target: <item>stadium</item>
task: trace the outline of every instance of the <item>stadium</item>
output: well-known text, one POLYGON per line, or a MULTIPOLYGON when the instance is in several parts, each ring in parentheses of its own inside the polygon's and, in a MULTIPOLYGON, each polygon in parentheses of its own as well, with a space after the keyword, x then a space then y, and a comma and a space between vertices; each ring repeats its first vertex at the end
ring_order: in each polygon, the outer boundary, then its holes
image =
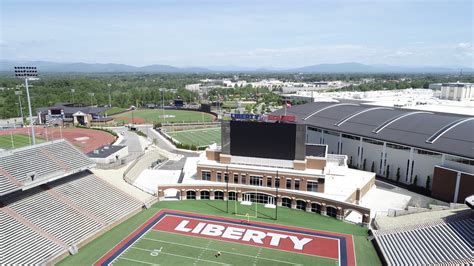
MULTIPOLYGON (((336 150, 324 127, 323 118, 329 121, 327 125, 340 121, 353 131, 359 115, 372 113, 363 106, 348 106, 359 109, 327 113, 323 112, 348 107, 344 105, 313 103, 275 112, 268 115, 232 115, 231 120, 220 122, 220 143, 209 145, 205 151, 180 150, 165 134, 146 125, 136 125, 136 129, 148 135, 143 137, 121 127, 109 129, 119 133, 117 138, 99 138, 103 142, 81 148, 74 143, 78 137, 48 138, 36 145, 5 150, 0 153, 0 194, 2 229, 6 245, 1 258, 2 264, 116 265, 195 265, 223 264, 252 265, 395 265, 472 264, 472 230, 474 219, 473 210, 463 204, 431 205, 429 210, 396 210, 397 214, 380 216, 379 201, 387 205, 398 203, 400 197, 393 192, 379 188, 376 178, 381 170, 366 171, 359 162, 380 154, 378 150, 371 151, 361 129, 358 134, 365 156, 354 157, 345 142, 336 145, 336 150), (127 145, 131 157, 109 166, 97 162, 97 157, 111 155, 115 150, 127 145), (317 126, 321 128, 322 137, 316 136, 317 126), (134 144, 144 149, 136 153, 134 144)), ((450 133, 442 131, 434 142, 438 148, 451 133, 462 137, 465 130, 459 125, 469 125, 470 119, 433 113, 454 129, 450 133)), ((445 164, 438 167, 458 170, 455 193, 460 200, 467 193, 474 194, 468 182, 473 172, 445 164)), ((388 136, 384 136, 383 155, 390 161, 388 136)), ((418 158, 412 172, 424 171, 418 158)), ((450 175, 433 175, 433 193, 439 178, 450 175)), ((409 145, 409 139, 405 138, 396 145, 409 145)), ((377 128, 375 118, 363 118, 371 123, 377 128)), ((193 127, 202 122, 197 118, 190 122, 193 127)), ((341 129, 339 140, 350 133, 341 129)), ((443 156, 461 156, 456 148, 456 155, 452 152, 443 156)), ((394 122, 388 122, 384 130, 388 130, 394 122)), ((410 149, 421 149, 426 142, 410 149)), ((390 121, 385 115, 378 120, 390 121)), ((438 172, 436 162, 431 169, 438 172)))

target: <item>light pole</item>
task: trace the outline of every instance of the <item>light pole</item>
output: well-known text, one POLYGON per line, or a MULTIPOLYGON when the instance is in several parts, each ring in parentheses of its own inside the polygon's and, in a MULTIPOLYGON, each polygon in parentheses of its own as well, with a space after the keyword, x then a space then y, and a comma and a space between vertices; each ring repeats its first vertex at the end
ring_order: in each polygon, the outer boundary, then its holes
POLYGON ((25 85, 27 96, 29 111, 30 126, 32 134, 32 144, 34 145, 36 144, 35 137, 35 130, 33 124, 32 111, 31 106, 31 102, 28 85, 28 80, 38 80, 38 75, 36 67, 27 67, 23 66, 21 67, 14 67, 15 72, 15 76, 19 78, 24 78, 25 82, 25 85))
POLYGON ((90 107, 91 106, 93 105, 93 99, 94 93, 88 93, 90 97, 91 103, 90 107))
POLYGON ((111 84, 110 83, 108 84, 107 85, 109 89, 109 107, 112 107, 111 102, 111 84))
POLYGON ((24 119, 22 105, 21 99, 22 91, 18 90, 16 92, 15 90, 15 95, 17 95, 19 100, 19 105, 22 124, 24 123, 24 119))
POLYGON ((71 89, 70 92, 71 90, 72 101, 73 106, 74 104, 74 97, 75 89, 71 89))

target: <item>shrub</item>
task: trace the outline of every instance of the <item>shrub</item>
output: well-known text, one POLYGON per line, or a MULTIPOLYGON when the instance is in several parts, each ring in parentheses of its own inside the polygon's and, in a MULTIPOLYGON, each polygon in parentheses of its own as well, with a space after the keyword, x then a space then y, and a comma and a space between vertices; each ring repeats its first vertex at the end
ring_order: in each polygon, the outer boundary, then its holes
POLYGON ((429 191, 430 187, 430 177, 428 174, 426 181, 426 189, 428 189, 429 191))
POLYGON ((417 186, 417 182, 418 178, 416 174, 413 180, 413 185, 416 186, 417 186))
POLYGON ((375 163, 373 160, 371 167, 371 172, 375 172, 375 163))
POLYGON ((400 167, 398 167, 396 175, 396 181, 399 182, 400 178, 400 167))
POLYGON ((390 169, 389 165, 387 165, 386 172, 386 177, 389 178, 390 178, 390 169))

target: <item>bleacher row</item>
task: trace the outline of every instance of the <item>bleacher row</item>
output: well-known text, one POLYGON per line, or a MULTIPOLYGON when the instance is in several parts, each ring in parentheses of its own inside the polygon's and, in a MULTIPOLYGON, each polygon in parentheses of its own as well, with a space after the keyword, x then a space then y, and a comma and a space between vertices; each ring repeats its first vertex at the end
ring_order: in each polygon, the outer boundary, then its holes
POLYGON ((139 209, 143 205, 139 201, 97 177, 88 171, 78 173, 39 187, 34 188, 10 197, 1 201, 0 221, 2 250, 0 260, 2 265, 37 264, 44 263, 60 253, 66 252, 68 248, 88 238, 109 225, 139 209))
POLYGON ((58 141, 42 143, 37 145, 4 152, 0 155, 0 196, 13 192, 30 183, 36 182, 57 176, 73 173, 90 168, 95 164, 92 161, 68 142, 64 140, 58 140, 58 141), (29 175, 35 173, 34 181, 29 180, 29 175))
POLYGON ((440 220, 419 225, 402 227, 396 229, 386 230, 376 230, 372 231, 378 246, 388 265, 464 265, 474 264, 473 250, 474 246, 474 215, 470 215, 459 220, 453 219, 448 221, 440 220))

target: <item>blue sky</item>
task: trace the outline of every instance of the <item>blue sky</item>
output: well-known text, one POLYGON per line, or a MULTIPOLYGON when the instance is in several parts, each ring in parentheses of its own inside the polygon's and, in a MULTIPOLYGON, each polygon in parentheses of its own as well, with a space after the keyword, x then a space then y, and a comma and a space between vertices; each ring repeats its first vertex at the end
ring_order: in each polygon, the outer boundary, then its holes
POLYGON ((385 64, 409 66, 428 66, 473 67, 473 4, 471 0, 452 0, 410 1, 404 0, 354 1, 255 1, 151 1, 137 0, 133 1, 107 0, 98 1, 86 0, 0 0, 1 23, 0 42, 1 59, 14 60, 45 60, 61 62, 118 63, 140 66, 151 64, 167 64, 177 66, 216 66, 231 65, 255 67, 259 66, 283 68, 325 63, 357 62, 369 64, 385 64))

